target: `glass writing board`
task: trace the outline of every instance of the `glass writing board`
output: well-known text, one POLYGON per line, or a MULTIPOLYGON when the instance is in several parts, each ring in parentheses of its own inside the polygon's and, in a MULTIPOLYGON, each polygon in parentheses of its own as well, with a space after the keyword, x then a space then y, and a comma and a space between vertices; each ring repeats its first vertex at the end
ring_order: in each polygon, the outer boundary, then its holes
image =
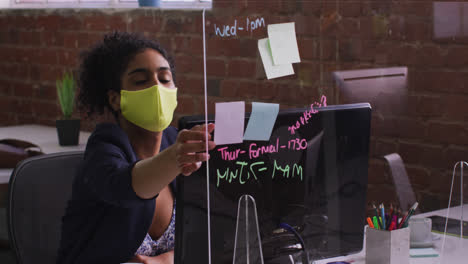
MULTIPOLYGON (((305 122, 304 115, 307 109, 280 110, 269 141, 244 141, 240 144, 220 145, 210 152, 211 159, 209 164, 211 219, 211 255, 213 263, 232 263, 238 198, 245 194, 251 195, 256 201, 265 263, 271 263, 282 256, 299 251, 297 239, 291 234, 279 231, 279 225, 284 222, 295 228, 301 235, 312 258, 316 259, 334 255, 360 251, 362 243, 366 196, 370 122, 371 110, 369 104, 346 105, 322 107, 305 122), (292 134, 291 125, 297 127, 292 134)), ((175 253, 176 263, 207 263, 208 255, 207 245, 206 170, 204 166, 188 177, 179 177, 177 182, 176 245, 175 253)), ((204 116, 183 117, 179 122, 179 129, 189 128, 195 125, 204 123, 204 116)), ((250 114, 246 114, 246 125, 250 114)))

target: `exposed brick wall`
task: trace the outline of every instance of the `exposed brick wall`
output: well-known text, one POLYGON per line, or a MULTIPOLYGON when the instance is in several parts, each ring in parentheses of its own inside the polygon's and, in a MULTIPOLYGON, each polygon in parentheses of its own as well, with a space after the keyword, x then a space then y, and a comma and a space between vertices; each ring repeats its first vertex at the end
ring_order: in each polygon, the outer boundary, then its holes
MULTIPOLYGON (((436 39, 433 35, 433 1, 221 1, 214 1, 214 12, 207 12, 208 80, 209 112, 213 114, 215 102, 237 100, 273 102, 280 103, 282 107, 304 107, 321 94, 326 94, 330 104, 355 102, 340 93, 331 76, 331 71, 365 68, 378 68, 394 66, 409 66, 407 91, 396 101, 388 101, 385 97, 369 98, 373 108, 371 151, 369 174, 369 201, 394 200, 395 196, 388 170, 379 157, 392 152, 399 152, 406 163, 408 173, 424 211, 446 206, 452 167, 456 160, 468 159, 468 49, 466 38, 436 39), (214 36, 213 24, 232 24, 235 18, 239 21, 261 17, 268 24, 295 21, 302 63, 294 65, 296 75, 269 81, 265 79, 257 48, 257 39, 267 37, 266 28, 260 28, 250 33, 238 32, 238 37, 222 38, 214 36)), ((53 124, 60 115, 55 92, 55 81, 64 70, 75 70, 78 63, 77 56, 80 50, 89 46, 111 30, 139 31, 159 40, 175 58, 180 92, 176 118, 183 115, 203 113, 202 23, 200 11, 166 11, 147 9, 119 10, 0 10, 0 126, 28 123, 53 124)), ((92 129, 97 120, 85 120, 82 125, 88 130, 92 129)), ((108 115, 98 118, 102 120, 111 119, 108 115)))

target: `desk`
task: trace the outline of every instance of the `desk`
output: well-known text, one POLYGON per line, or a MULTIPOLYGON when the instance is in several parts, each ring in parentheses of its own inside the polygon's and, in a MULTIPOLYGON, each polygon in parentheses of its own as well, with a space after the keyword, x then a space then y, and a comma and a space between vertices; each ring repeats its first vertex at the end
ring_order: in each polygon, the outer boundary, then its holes
MULTIPOLYGON (((464 264, 468 262, 468 239, 462 239, 450 236, 446 236, 445 247, 443 254, 441 249, 442 247, 443 235, 432 233, 438 239, 434 241, 434 247, 439 253, 439 257, 427 258, 410 258, 410 264, 464 264), (443 256, 443 259, 440 257, 443 256)), ((323 264, 334 261, 347 261, 354 260, 353 264, 365 264, 365 239, 363 249, 363 250, 356 254, 321 260, 313 262, 315 264, 323 264)), ((447 208, 435 211, 416 215, 413 217, 425 217, 437 215, 445 217, 446 216, 447 208)), ((449 218, 461 219, 461 206, 450 207, 449 218)), ((463 217, 465 221, 468 219, 468 204, 465 204, 464 208, 463 217)))
MULTIPOLYGON (((80 132, 79 145, 75 146, 60 146, 58 143, 58 138, 56 128, 42 125, 29 125, 22 125, 16 126, 0 127, 0 139, 12 138, 27 141, 38 145, 45 154, 51 153, 71 151, 84 150, 86 145, 87 140, 90 135, 90 132, 80 132)), ((8 183, 11 173, 13 169, 0 169, 0 184, 4 184, 8 183)))

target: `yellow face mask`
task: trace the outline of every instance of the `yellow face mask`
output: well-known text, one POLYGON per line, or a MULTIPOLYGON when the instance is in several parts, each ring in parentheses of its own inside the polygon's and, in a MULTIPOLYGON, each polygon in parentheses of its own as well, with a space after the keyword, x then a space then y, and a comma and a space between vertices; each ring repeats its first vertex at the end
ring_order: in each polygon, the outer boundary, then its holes
POLYGON ((162 131, 169 126, 172 120, 174 111, 177 105, 177 89, 171 89, 156 85, 142 90, 135 91, 121 90, 121 99, 120 103, 122 115, 129 121, 134 124, 150 131, 157 132, 162 131))

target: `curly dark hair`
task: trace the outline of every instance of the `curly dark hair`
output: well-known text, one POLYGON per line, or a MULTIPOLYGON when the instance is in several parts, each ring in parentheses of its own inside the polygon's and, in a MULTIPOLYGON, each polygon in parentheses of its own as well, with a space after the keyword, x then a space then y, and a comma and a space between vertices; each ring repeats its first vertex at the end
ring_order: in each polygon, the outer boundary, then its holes
POLYGON ((175 83, 175 67, 172 59, 161 45, 157 42, 149 39, 137 33, 120 32, 116 31, 105 35, 103 39, 88 50, 86 50, 80 54, 81 59, 81 63, 78 74, 78 82, 79 92, 78 97, 79 107, 87 112, 88 117, 95 113, 103 114, 105 108, 109 109, 117 118, 117 113, 111 108, 108 98, 108 91, 112 90, 120 92, 121 88, 121 77, 128 65, 135 55, 149 48, 156 50, 169 62, 170 67, 175 83))

